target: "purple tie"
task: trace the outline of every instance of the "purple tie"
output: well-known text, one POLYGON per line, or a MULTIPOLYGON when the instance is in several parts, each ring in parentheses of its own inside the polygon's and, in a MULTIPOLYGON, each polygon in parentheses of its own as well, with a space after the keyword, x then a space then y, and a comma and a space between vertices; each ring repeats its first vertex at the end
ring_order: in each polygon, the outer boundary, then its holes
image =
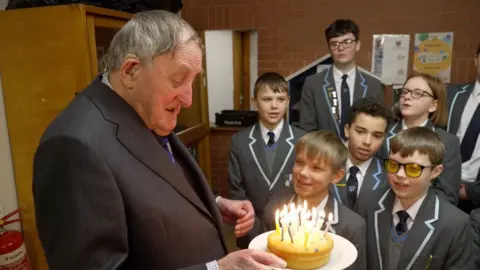
POLYGON ((175 160, 172 152, 171 149, 168 139, 168 137, 164 137, 162 138, 161 138, 160 142, 162 146, 167 152, 173 164, 174 162, 175 164, 175 160))

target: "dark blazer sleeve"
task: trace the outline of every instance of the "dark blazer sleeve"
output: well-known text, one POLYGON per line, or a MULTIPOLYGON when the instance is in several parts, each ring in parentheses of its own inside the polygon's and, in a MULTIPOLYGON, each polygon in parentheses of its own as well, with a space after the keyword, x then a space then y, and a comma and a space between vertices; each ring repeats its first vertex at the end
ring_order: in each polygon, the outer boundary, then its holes
POLYGON ((473 243, 472 242, 473 231, 472 230, 470 221, 466 218, 467 219, 459 221, 455 228, 452 228, 453 234, 452 241, 450 245, 448 254, 443 269, 456 270, 471 270, 475 269, 474 262, 472 247, 473 243))
POLYGON ((229 156, 228 167, 229 183, 230 187, 229 191, 231 199, 236 200, 248 200, 247 195, 246 197, 246 192, 243 186, 242 171, 240 167, 239 159, 238 142, 238 134, 234 134, 232 137, 230 153, 229 156))
POLYGON ((314 103, 314 79, 312 76, 316 76, 314 75, 311 76, 306 78, 303 87, 300 102, 300 128, 308 132, 318 130, 319 128, 317 124, 316 117, 316 111, 314 103))
MULTIPOLYGON (((475 207, 477 208, 480 207, 480 171, 479 171, 476 179, 474 182, 465 184, 465 187, 468 199, 470 199, 475 207)), ((479 214, 480 216, 480 211, 479 214)))
POLYGON ((459 141, 457 137, 452 135, 447 137, 448 138, 445 142, 445 153, 443 159, 443 164, 444 168, 443 172, 439 175, 438 179, 434 183, 433 188, 436 193, 454 205, 458 205, 458 192, 460 187, 461 177, 461 163, 462 165, 460 150, 460 145, 459 141))
POLYGON ((122 195, 115 181, 114 176, 100 154, 92 148, 76 139, 60 136, 41 143, 34 157, 33 186, 36 220, 36 224, 50 270, 97 269, 115 269, 121 265, 128 255, 128 240, 126 219, 122 195))

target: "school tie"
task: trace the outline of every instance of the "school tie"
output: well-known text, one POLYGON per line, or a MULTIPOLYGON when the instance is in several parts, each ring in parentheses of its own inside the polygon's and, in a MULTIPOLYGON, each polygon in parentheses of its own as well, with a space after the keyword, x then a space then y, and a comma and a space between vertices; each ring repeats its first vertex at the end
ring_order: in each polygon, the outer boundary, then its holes
POLYGON ((348 204, 349 208, 353 208, 355 205, 357 198, 358 180, 356 176, 356 175, 359 171, 359 168, 356 166, 352 166, 349 170, 350 175, 349 176, 347 182, 347 194, 348 204))
POLYGON ((399 218, 399 222, 395 227, 397 234, 400 235, 408 231, 407 221, 409 217, 409 215, 406 211, 402 210, 397 212, 396 213, 399 218))
POLYGON ((174 162, 175 164, 175 160, 172 152, 171 149, 169 142, 168 137, 164 136, 166 137, 160 137, 160 142, 162 146, 167 152, 173 164, 174 162))
POLYGON ((462 159, 462 163, 470 160, 476 145, 477 140, 480 133, 480 103, 476 109, 468 126, 464 136, 462 140, 460 148, 461 152, 462 159))
POLYGON ((275 144, 275 136, 274 132, 270 131, 266 134, 269 136, 269 139, 267 143, 267 146, 270 147, 275 144))
POLYGON ((350 116, 350 91, 347 82, 348 75, 345 73, 342 77, 341 90, 341 99, 342 109, 340 125, 340 132, 343 139, 345 140, 344 127, 349 122, 350 116))

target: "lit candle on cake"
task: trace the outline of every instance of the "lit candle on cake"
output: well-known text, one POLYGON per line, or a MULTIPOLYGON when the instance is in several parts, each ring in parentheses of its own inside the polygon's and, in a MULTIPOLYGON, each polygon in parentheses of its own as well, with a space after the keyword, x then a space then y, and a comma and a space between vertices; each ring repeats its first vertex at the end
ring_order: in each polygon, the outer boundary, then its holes
POLYGON ((323 208, 320 212, 318 220, 316 224, 316 226, 315 230, 320 232, 324 222, 324 217, 325 215, 324 212, 323 208))
POLYGON ((331 227, 331 223, 333 219, 333 217, 332 213, 329 213, 327 224, 324 234, 324 236, 326 235, 330 228, 331 227))
POLYGON ((279 234, 280 232, 279 217, 279 210, 277 209, 275 213, 275 218, 276 230, 279 234))

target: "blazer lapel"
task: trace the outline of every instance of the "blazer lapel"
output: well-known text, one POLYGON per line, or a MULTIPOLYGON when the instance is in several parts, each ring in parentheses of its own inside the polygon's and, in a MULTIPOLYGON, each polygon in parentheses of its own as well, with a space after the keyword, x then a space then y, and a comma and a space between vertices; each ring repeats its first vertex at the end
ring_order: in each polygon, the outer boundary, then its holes
POLYGON ((414 263, 417 259, 435 231, 436 222, 439 216, 439 199, 431 189, 421 206, 412 226, 408 233, 408 236, 405 242, 398 265, 398 269, 411 269, 414 263))
MULTIPOLYGON (((381 162, 377 158, 373 157, 371 162, 366 172, 361 189, 360 190, 360 194, 361 194, 365 193, 369 195, 370 191, 375 191, 380 185, 382 181, 382 166, 381 162)), ((363 195, 358 196, 361 198, 362 196, 363 195)))
POLYGON ((339 182, 335 184, 331 184, 329 189, 331 194, 342 204, 346 205, 347 201, 347 185, 346 174, 339 182))
POLYGON ((249 148, 252 155, 254 161, 260 173, 264 179, 269 188, 272 184, 269 177, 270 173, 266 162, 265 149, 266 146, 261 133, 259 124, 258 123, 252 127, 249 133, 249 148))
POLYGON ((401 122, 397 122, 388 130, 387 135, 386 142, 385 140, 387 150, 386 152, 387 156, 390 151, 390 140, 400 131, 402 126, 401 122))
POLYGON ((388 238, 390 226, 392 222, 392 212, 394 201, 394 193, 389 188, 380 199, 378 202, 378 208, 374 212, 374 220, 375 238, 375 242, 376 250, 379 262, 380 270, 383 270, 384 264, 383 258, 384 258, 382 251, 385 252, 388 248, 388 244, 389 238, 388 238))
MULTIPOLYGON (((329 194, 325 208, 325 218, 324 216, 325 221, 328 221, 328 217, 331 212, 333 218, 331 222, 330 221, 331 226, 329 230, 330 233, 336 234, 336 231, 339 220, 339 209, 338 202, 335 197, 331 194, 329 194)), ((324 225, 325 227, 325 223, 324 221, 324 225)))
POLYGON ((269 186, 271 191, 279 179, 294 150, 294 144, 291 142, 294 138, 293 132, 291 127, 286 120, 284 122, 280 137, 278 140, 278 144, 275 155, 275 160, 272 167, 271 177, 273 178, 273 183, 269 186))
POLYGON ((457 133, 458 129, 464 109, 470 95, 474 88, 474 84, 470 84, 463 87, 456 93, 450 106, 450 111, 449 111, 447 131, 453 134, 457 133))
POLYGON ((356 76, 354 90, 354 100, 356 100, 358 99, 366 96, 368 91, 368 87, 366 83, 366 80, 361 71, 357 68, 356 69, 356 76))
POLYGON ((332 119, 335 125, 336 131, 337 129, 337 134, 341 134, 339 127, 339 109, 338 105, 339 101, 335 85, 332 68, 328 68, 325 75, 323 84, 322 88, 326 103, 328 112, 328 114, 332 119))
POLYGON ((157 140, 155 135, 148 129, 142 120, 134 110, 125 101, 106 85, 102 83, 99 76, 92 84, 96 86, 87 90, 87 94, 98 107, 106 119, 118 125, 117 138, 129 152, 147 167, 168 183, 187 200, 207 216, 212 217, 210 213, 201 201, 199 197, 186 181, 177 181, 180 169, 177 165, 172 163, 169 156, 157 140))

